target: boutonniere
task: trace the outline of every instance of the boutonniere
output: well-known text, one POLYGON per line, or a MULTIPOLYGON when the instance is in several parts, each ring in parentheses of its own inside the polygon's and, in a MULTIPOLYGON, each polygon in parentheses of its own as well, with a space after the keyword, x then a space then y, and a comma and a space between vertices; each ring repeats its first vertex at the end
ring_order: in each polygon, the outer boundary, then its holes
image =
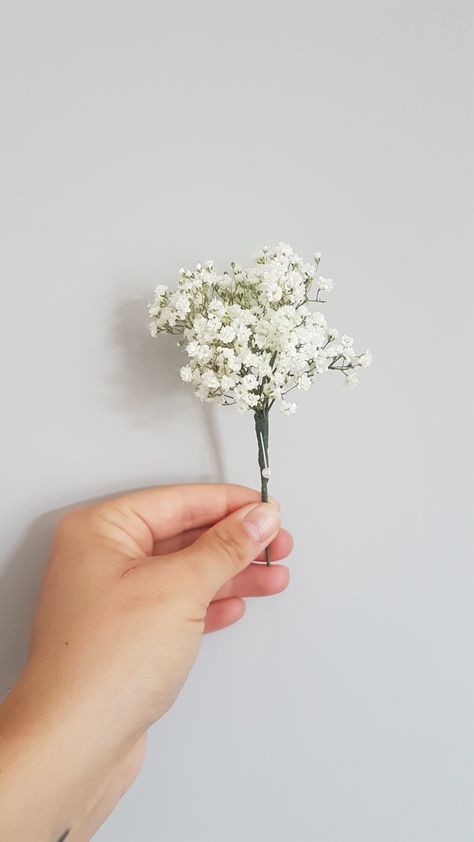
MULTIPOLYGON (((211 260, 192 269, 180 269, 178 285, 174 291, 165 285, 156 286, 153 302, 149 305, 150 331, 153 336, 163 332, 179 337, 177 343, 186 355, 186 362, 180 369, 181 380, 190 385, 200 400, 224 406, 234 406, 242 413, 252 412, 254 416, 262 500, 267 502, 270 473, 269 454, 269 415, 274 405, 287 415, 296 412, 296 403, 288 397, 295 390, 308 390, 316 378, 328 371, 338 371, 348 389, 357 385, 357 369, 369 366, 373 360, 370 352, 356 353, 351 336, 338 334, 337 330, 329 326, 320 306, 326 304, 324 296, 333 288, 333 281, 318 274, 321 254, 315 253, 313 263, 304 262, 288 244, 280 243, 273 248, 264 247, 248 269, 232 261, 228 271, 217 272, 211 260)), ((269 548, 265 559, 270 563, 269 548)))

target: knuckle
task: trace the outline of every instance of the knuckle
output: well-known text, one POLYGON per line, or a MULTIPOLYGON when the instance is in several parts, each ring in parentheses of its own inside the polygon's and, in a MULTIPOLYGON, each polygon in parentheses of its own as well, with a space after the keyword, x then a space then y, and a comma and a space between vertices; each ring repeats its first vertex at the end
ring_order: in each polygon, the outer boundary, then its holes
POLYGON ((69 537, 81 529, 84 523, 86 509, 77 507, 68 511, 62 515, 56 527, 55 533, 55 537, 59 539, 64 539, 69 537))
POLYGON ((216 529, 213 538, 217 554, 222 561, 230 567, 234 568, 238 565, 240 566, 246 559, 248 554, 245 541, 240 541, 235 533, 224 525, 221 525, 220 528, 216 529))

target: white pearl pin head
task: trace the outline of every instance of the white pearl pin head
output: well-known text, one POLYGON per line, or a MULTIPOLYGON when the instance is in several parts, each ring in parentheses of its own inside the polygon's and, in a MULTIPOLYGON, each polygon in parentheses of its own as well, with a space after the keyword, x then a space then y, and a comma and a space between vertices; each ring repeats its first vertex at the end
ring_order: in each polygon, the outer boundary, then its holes
POLYGON ((270 468, 266 467, 267 468, 263 468, 261 472, 263 478, 267 479, 271 476, 271 472, 270 468))

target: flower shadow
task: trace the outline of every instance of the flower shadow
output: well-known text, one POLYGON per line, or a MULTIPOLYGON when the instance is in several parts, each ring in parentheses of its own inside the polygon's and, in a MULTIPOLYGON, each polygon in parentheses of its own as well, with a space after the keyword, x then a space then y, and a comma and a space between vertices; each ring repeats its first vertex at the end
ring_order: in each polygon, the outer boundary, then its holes
POLYGON ((126 414, 130 426, 155 427, 160 425, 164 434, 172 430, 174 418, 186 416, 190 418, 190 428, 200 424, 204 426, 214 467, 212 479, 219 482, 225 482, 224 462, 215 414, 215 407, 198 402, 189 386, 180 380, 179 369, 186 362, 183 352, 178 348, 174 337, 165 335, 155 338, 150 337, 147 324, 146 301, 142 298, 129 298, 119 301, 112 326, 112 343, 114 351, 114 367, 107 384, 115 409, 126 414))
MULTIPOLYGON (((203 426, 209 446, 213 467, 210 475, 199 477, 198 481, 226 482, 223 457, 214 408, 197 400, 189 387, 180 381, 179 368, 183 363, 183 356, 170 337, 164 336, 154 341, 147 331, 146 302, 141 298, 119 301, 112 328, 112 345, 113 364, 107 373, 104 391, 105 399, 112 409, 125 415, 129 424, 140 428, 161 426, 166 434, 172 431, 175 418, 183 413, 189 416, 190 428, 199 424, 203 426)), ((25 530, 17 545, 6 559, 0 575, 0 702, 15 682, 27 657, 30 628, 41 583, 44 567, 50 551, 54 530, 63 514, 75 506, 99 501, 102 497, 79 501, 39 515, 25 530)), ((161 478, 164 483, 172 483, 177 480, 173 476, 161 478)))
MULTIPOLYGON (((15 547, 5 561, 4 567, 0 572, 0 704, 16 682, 27 659, 31 627, 42 582, 44 569, 50 553, 56 526, 66 512, 79 506, 96 504, 109 498, 108 494, 78 500, 61 507, 40 514, 29 525, 15 547)), ((141 486, 117 489, 115 493, 119 495, 141 490, 141 486)), ((173 477, 164 477, 164 483, 173 482, 173 477)))

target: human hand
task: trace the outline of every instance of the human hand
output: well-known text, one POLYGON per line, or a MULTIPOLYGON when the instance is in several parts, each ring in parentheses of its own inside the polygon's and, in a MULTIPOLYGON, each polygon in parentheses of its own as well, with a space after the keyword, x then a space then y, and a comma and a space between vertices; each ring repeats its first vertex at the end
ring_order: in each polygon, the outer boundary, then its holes
MULTIPOLYGON (((203 632, 221 629, 240 618, 245 608, 241 597, 276 593, 287 587, 288 571, 283 566, 251 564, 272 540, 272 559, 284 558, 291 550, 291 536, 280 528, 277 504, 260 504, 258 492, 232 485, 183 485, 143 490, 70 512, 57 529, 34 624, 28 662, 18 683, 0 710, 0 739, 3 743, 3 780, 12 781, 12 794, 21 779, 32 791, 22 792, 22 840, 53 842, 70 827, 69 842, 89 839, 134 777, 143 761, 144 735, 148 727, 168 710, 179 692, 198 653, 203 632), (40 816, 26 808, 28 800, 41 804, 40 816), (44 776, 34 779, 39 757, 44 776), (7 727, 13 737, 4 737, 7 727)), ((0 840, 3 826, 13 828, 15 805, 11 803, 0 824, 0 840)))

